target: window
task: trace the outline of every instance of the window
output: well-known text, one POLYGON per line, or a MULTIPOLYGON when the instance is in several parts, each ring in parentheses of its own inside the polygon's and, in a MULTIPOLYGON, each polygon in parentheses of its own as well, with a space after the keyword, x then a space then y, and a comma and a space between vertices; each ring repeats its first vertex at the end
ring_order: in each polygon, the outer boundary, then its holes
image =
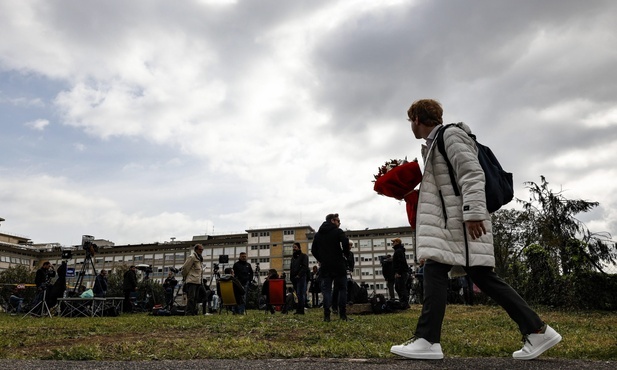
POLYGON ((270 232, 266 231, 262 232, 259 232, 259 236, 270 236, 270 232))
POLYGON ((285 256, 289 256, 293 254, 293 244, 285 244, 287 245, 283 245, 283 255, 285 256))
POLYGON ((252 250, 257 250, 259 249, 259 245, 253 245, 249 248, 252 250))
POLYGON ((372 244, 370 239, 363 239, 359 241, 360 246, 359 247, 360 250, 371 250, 372 248, 372 244))
POLYGON ((283 233, 285 235, 295 235, 295 231, 293 230, 284 230, 283 233))
POLYGON ((265 250, 270 249, 270 245, 259 245, 259 249, 261 250, 265 250))

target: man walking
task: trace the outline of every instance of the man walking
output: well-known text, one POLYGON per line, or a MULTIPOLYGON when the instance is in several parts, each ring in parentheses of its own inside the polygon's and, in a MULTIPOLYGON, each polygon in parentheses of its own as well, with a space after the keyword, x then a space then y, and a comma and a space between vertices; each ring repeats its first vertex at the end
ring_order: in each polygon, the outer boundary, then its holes
POLYGON ((514 359, 529 360, 534 359, 558 343, 562 337, 553 329, 544 323, 540 318, 514 290, 493 271, 495 262, 493 252, 492 227, 486 204, 484 172, 478 161, 475 141, 467 135, 472 132, 467 125, 461 123, 459 128, 444 131, 443 136, 447 156, 451 163, 461 192, 460 196, 455 195, 450 179, 446 160, 433 144, 439 130, 443 129, 442 107, 437 101, 429 99, 415 101, 407 112, 415 138, 427 140, 421 148, 425 165, 417 209, 416 236, 417 256, 426 259, 424 270, 424 300, 422 312, 417 324, 414 336, 408 342, 390 347, 392 353, 412 359, 443 359, 440 339, 447 298, 448 272, 454 275, 469 274, 478 287, 505 309, 512 320, 516 322, 523 337, 523 348, 513 353, 514 359))
POLYGON ((241 252, 239 256, 239 260, 234 263, 233 268, 234 272, 234 276, 238 279, 244 288, 245 291, 243 303, 238 305, 238 314, 244 314, 245 312, 247 299, 248 299, 249 286, 253 279, 254 273, 251 264, 247 260, 247 252, 241 252))
POLYGON ((290 276, 294 291, 295 290, 298 301, 295 314, 305 314, 304 310, 306 302, 307 281, 309 269, 308 264, 308 256, 302 252, 300 243, 294 241, 293 248, 293 253, 290 265, 290 276))
POLYGON ((409 275, 409 267, 406 260, 405 249, 400 238, 392 239, 392 247, 394 250, 392 260, 395 282, 395 287, 402 309, 409 309, 409 290, 407 287, 407 282, 409 275))
POLYGON ((186 260, 182 267, 182 274, 185 285, 186 283, 187 299, 187 305, 185 311, 185 315, 197 315, 198 312, 197 307, 198 302, 205 296, 205 288, 203 285, 203 265, 202 267, 203 259, 202 255, 204 247, 200 244, 195 244, 194 249, 186 260))
POLYGON ((348 320, 346 313, 347 293, 347 260, 350 250, 349 241, 345 234, 340 228, 340 219, 338 214, 328 214, 325 220, 320 227, 314 238, 311 250, 313 255, 321 265, 320 270, 321 285, 323 297, 324 317, 324 321, 330 322, 330 310, 332 302, 332 284, 334 283, 338 290, 338 312, 341 320, 348 320))

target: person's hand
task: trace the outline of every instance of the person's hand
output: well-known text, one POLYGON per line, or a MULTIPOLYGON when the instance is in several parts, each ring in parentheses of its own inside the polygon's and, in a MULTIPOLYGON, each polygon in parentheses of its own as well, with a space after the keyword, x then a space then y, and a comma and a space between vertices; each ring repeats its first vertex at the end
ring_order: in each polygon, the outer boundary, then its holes
POLYGON ((485 234, 486 234, 486 229, 482 220, 478 220, 480 221, 469 221, 465 222, 466 228, 467 226, 467 231, 471 238, 474 240, 480 237, 485 234))

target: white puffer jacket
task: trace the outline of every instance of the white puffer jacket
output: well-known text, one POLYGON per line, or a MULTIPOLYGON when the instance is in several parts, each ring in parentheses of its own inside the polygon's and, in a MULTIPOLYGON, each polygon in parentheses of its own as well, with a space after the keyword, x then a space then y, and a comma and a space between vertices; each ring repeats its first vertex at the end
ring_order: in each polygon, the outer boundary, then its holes
POLYGON ((471 133, 470 127, 463 123, 458 123, 463 130, 453 127, 444 131, 444 142, 447 154, 452 164, 460 191, 461 196, 455 196, 445 159, 439 151, 435 140, 428 150, 422 150, 425 161, 425 168, 421 184, 417 212, 416 244, 418 258, 430 259, 438 262, 455 266, 495 266, 492 231, 489 213, 486 208, 484 173, 477 159, 477 149, 474 141, 466 133, 471 133), (482 220, 488 233, 473 241, 466 232, 463 221, 482 220))

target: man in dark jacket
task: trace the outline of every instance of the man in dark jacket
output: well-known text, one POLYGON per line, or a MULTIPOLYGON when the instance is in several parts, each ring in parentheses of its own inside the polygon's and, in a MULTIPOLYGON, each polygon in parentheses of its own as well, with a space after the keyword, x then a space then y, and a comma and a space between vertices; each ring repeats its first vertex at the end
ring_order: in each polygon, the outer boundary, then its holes
POLYGON ((309 270, 308 263, 308 256, 302 252, 300 243, 296 242, 293 245, 293 254, 290 266, 290 278, 297 296, 298 302, 295 314, 304 314, 304 310, 306 301, 307 279, 309 270))
POLYGON ((128 313, 133 311, 132 307, 132 303, 130 297, 131 293, 136 291, 138 286, 137 279, 136 271, 137 269, 135 265, 131 265, 129 269, 124 273, 123 278, 123 286, 124 296, 123 311, 128 313))
POLYGON ((238 314, 244 314, 249 288, 250 283, 252 282, 254 273, 251 265, 247 261, 247 256, 246 252, 241 252, 239 256, 239 260, 234 263, 233 268, 234 272, 234 276, 238 279, 244 288, 245 292, 243 303, 238 305, 238 314))
POLYGON ((330 309, 332 302, 332 284, 334 283, 338 288, 338 297, 339 315, 341 320, 348 320, 346 314, 347 292, 347 260, 350 250, 349 241, 345 234, 340 228, 340 219, 338 214, 328 214, 325 221, 320 227, 314 238, 311 251, 313 255, 321 265, 320 272, 321 286, 324 302, 324 321, 330 322, 330 309))
POLYGON ((395 289, 398 295, 401 305, 403 309, 409 308, 409 291, 407 288, 407 280, 409 276, 409 268, 406 260, 405 249, 400 238, 392 239, 394 252, 392 259, 395 282, 395 289))
POLYGON ((99 275, 96 276, 95 281, 93 288, 93 293, 95 297, 103 298, 107 295, 106 294, 108 287, 107 271, 103 269, 103 270, 100 271, 99 275))

